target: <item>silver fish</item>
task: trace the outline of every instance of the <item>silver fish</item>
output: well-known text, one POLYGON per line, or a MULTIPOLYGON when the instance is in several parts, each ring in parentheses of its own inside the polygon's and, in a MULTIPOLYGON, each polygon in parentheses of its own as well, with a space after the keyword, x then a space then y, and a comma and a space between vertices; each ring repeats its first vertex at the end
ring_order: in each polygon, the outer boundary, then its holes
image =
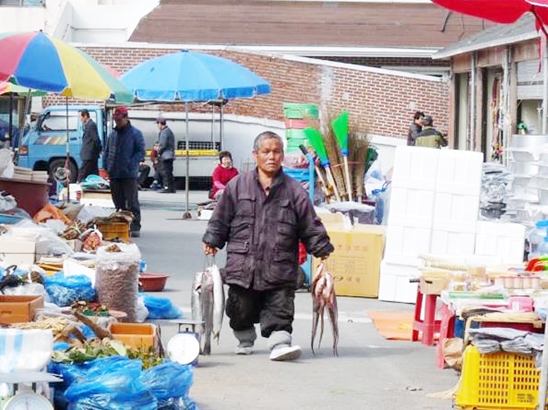
POLYGON ((225 297, 221 275, 219 269, 215 264, 206 269, 211 275, 213 282, 213 338, 217 339, 217 343, 219 343, 220 334, 224 315, 225 305, 225 297))
POLYGON ((332 326, 333 338, 333 354, 338 357, 338 352, 337 348, 339 339, 338 318, 338 309, 334 285, 333 277, 325 268, 324 264, 320 264, 317 269, 312 285, 311 292, 313 300, 313 319, 311 339, 311 349, 314 355, 314 342, 319 322, 320 324, 320 333, 318 347, 320 347, 324 329, 324 313, 326 306, 328 311, 330 321, 332 326))
MULTIPOLYGON (((191 303, 191 313, 193 321, 203 321, 202 308, 201 293, 202 279, 203 275, 203 271, 195 272, 194 279, 192 284, 191 303)), ((202 325, 196 325, 196 332, 199 334, 203 334, 204 330, 202 325)))
POLYGON ((201 294, 202 312, 204 324, 203 343, 202 354, 207 355, 211 354, 211 337, 213 330, 214 308, 214 294, 213 290, 214 286, 213 276, 209 270, 206 270, 202 277, 201 294))

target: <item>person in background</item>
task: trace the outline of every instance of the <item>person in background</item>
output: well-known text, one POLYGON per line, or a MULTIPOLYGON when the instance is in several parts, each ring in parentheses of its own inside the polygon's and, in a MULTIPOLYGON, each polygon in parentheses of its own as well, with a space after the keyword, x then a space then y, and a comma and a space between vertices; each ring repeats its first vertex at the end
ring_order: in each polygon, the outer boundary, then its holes
POLYGON ((231 179, 238 175, 238 171, 233 165, 232 154, 228 151, 222 151, 219 155, 219 163, 215 169, 212 175, 212 189, 210 194, 210 198, 216 200, 221 196, 226 186, 231 179))
POLYGON ((118 107, 113 114, 113 119, 116 125, 110 135, 105 148, 105 155, 107 167, 107 171, 109 175, 112 199, 117 210, 128 210, 134 215, 130 227, 130 233, 131 237, 140 237, 141 217, 140 206, 138 198, 138 187, 137 180, 138 176, 139 164, 144 161, 145 151, 145 143, 141 131, 131 125, 128 116, 128 111, 127 107, 118 107))
POLYGON ((175 156, 175 141, 173 133, 166 123, 166 119, 162 117, 158 117, 156 121, 159 129, 158 146, 158 172, 160 175, 164 188, 158 192, 162 193, 175 193, 173 171, 173 163, 175 156))
POLYGON ((425 116, 423 119, 423 130, 420 132, 415 140, 415 145, 418 146, 436 148, 446 147, 448 144, 447 140, 443 134, 434 128, 433 118, 430 116, 425 116))
POLYGON ((153 181, 152 186, 151 184, 151 189, 158 191, 163 189, 162 177, 159 172, 158 162, 159 164, 158 153, 159 147, 158 143, 155 143, 151 151, 150 156, 150 160, 153 165, 154 172, 153 181))
POLYGON ((301 354, 300 347, 292 344, 295 290, 298 277, 298 245, 301 240, 308 251, 318 258, 325 260, 334 249, 323 225, 317 215, 307 193, 299 183, 284 173, 282 167, 284 155, 282 137, 268 130, 258 135, 254 141, 253 154, 257 166, 255 170, 237 176, 228 183, 219 199, 202 240, 206 255, 213 255, 227 244, 227 259, 225 267, 221 272, 223 280, 229 286, 226 313, 230 320, 230 325, 238 342, 235 353, 241 355, 250 355, 256 338, 255 323, 260 323, 261 335, 267 339, 271 360, 278 361, 297 360, 301 354))
POLYGON ((151 167, 144 162, 141 162, 139 165, 137 183, 138 181, 138 189, 141 190, 147 190, 150 186, 148 179, 150 173, 151 167))
POLYGON ((420 111, 416 111, 414 115, 412 124, 410 126, 408 134, 407 143, 408 146, 412 146, 415 145, 415 141, 418 135, 422 130, 423 123, 423 119, 426 115, 420 111))
POLYGON ((90 175, 99 175, 98 160, 102 150, 101 142, 98 136, 97 126, 90 116, 88 109, 82 109, 80 112, 80 117, 83 127, 82 146, 81 144, 80 156, 82 160, 82 165, 80 169, 77 181, 79 183, 85 180, 90 175))

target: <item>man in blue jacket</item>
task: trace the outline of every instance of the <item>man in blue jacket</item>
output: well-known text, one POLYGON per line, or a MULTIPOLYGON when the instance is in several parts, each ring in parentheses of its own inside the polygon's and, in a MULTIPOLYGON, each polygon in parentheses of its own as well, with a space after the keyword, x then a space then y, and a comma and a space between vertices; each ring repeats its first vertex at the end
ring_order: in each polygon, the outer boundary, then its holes
POLYGON ((113 114, 113 119, 116 125, 109 137, 105 150, 106 166, 110 180, 110 187, 113 201, 117 210, 129 210, 133 215, 133 219, 130 226, 130 233, 131 237, 140 237, 141 219, 140 206, 138 198, 138 183, 137 183, 139 164, 144 161, 145 153, 145 143, 141 131, 132 126, 128 118, 128 109, 125 107, 118 107, 113 114))

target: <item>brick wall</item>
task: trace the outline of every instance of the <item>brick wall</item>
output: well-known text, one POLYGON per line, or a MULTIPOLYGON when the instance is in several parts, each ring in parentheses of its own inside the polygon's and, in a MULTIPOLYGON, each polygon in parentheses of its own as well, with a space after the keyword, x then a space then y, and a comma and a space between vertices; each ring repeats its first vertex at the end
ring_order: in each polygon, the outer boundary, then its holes
MULTIPOLYGON (((279 57, 231 51, 206 51, 234 60, 250 69, 271 83, 273 93, 249 99, 231 100, 225 108, 225 112, 279 120, 283 120, 283 102, 292 102, 315 103, 334 112, 344 109, 349 111, 353 120, 365 131, 378 135, 406 138, 408 128, 415 110, 422 110, 434 117, 436 128, 443 132, 448 132, 448 84, 419 78, 393 75, 346 66, 334 66, 328 62, 315 64, 310 60, 295 61, 279 57)), ((176 50, 170 49, 134 48, 98 48, 86 47, 82 49, 102 63, 106 64, 122 73, 141 62, 176 50)), ((161 106, 162 111, 177 110, 182 111, 184 107, 180 104, 161 106)), ((208 110, 200 106, 193 104, 191 110, 208 110)))

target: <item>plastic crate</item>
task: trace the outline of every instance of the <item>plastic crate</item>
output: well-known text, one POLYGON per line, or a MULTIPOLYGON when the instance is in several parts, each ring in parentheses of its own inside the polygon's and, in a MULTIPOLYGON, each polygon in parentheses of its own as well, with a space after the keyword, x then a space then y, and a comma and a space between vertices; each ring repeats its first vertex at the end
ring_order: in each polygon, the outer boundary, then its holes
POLYGON ((130 224, 127 222, 97 222, 97 228, 102 234, 105 240, 119 239, 126 242, 130 242, 130 224))
POLYGON ((286 119, 319 119, 319 110, 318 106, 314 104, 300 103, 284 103, 284 115, 286 119))
POLYGON ((505 352, 483 355, 473 346, 468 346, 464 353, 461 380, 456 395, 455 405, 461 409, 501 409, 516 410, 535 409, 537 404, 540 373, 535 366, 534 357, 505 352))
POLYGON ((109 328, 113 338, 132 348, 149 347, 156 347, 157 339, 157 329, 156 325, 148 323, 112 323, 109 328))

